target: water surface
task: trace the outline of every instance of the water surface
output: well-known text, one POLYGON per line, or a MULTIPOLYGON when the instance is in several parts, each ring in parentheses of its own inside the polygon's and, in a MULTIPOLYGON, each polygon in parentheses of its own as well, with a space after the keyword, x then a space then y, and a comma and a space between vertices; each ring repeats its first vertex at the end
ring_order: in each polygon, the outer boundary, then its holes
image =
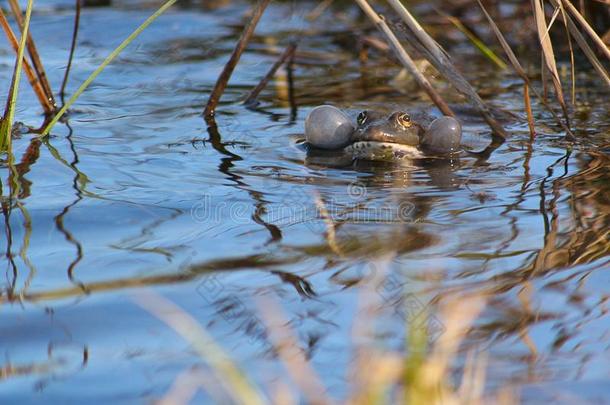
MULTIPOLYGON (((351 328, 371 275, 384 269, 390 282, 379 294, 386 314, 377 331, 384 346, 401 348, 405 331, 404 297, 419 304, 443 332, 434 303, 449 293, 479 292, 490 298, 464 347, 488 352, 488 387, 515 385, 532 403, 563 386, 580 396, 607 397, 610 322, 607 316, 610 211, 608 167, 609 112, 606 92, 587 69, 580 70, 573 126, 581 142, 570 146, 548 112, 535 108, 538 136, 531 140, 523 114, 521 84, 510 72, 500 72, 467 46, 456 47, 456 59, 487 100, 518 115, 505 124, 512 137, 486 159, 467 158, 419 163, 412 167, 362 162, 343 164, 312 159, 295 142, 302 135, 304 118, 315 105, 328 102, 351 110, 392 105, 435 112, 410 84, 394 80, 400 69, 376 55, 363 67, 356 56, 354 38, 345 35, 350 19, 327 13, 312 23, 303 19, 315 4, 287 2, 271 5, 221 101, 214 129, 200 117, 204 103, 243 26, 246 3, 234 2, 211 11, 188 5, 173 9, 153 24, 82 96, 67 119, 43 144, 26 134, 13 142, 21 176, 18 206, 13 202, 2 237, 4 275, 0 290, 2 363, 0 402, 146 402, 163 397, 180 372, 203 363, 184 340, 133 301, 140 291, 153 291, 176 303, 199 321, 254 379, 264 385, 284 370, 270 349, 257 307, 260 296, 275 297, 330 393, 339 399, 348 393, 347 373, 353 347, 351 328), (241 103, 293 36, 302 38, 292 72, 282 71, 262 94, 257 109, 248 109, 241 103)), ((133 29, 152 12, 154 5, 130 3, 84 10, 69 92, 133 29)), ((57 88, 65 68, 73 17, 70 2, 43 2, 35 12, 32 29, 52 84, 57 88)), ((16 118, 35 127, 41 120, 40 109, 29 87, 23 86, 16 118)), ((466 133, 485 142, 490 130, 447 89, 447 97, 461 108, 466 133)), ((14 57, 4 43, 0 49, 1 82, 8 82, 14 57)), ((3 202, 8 208, 7 168, 2 165, 3 202)))

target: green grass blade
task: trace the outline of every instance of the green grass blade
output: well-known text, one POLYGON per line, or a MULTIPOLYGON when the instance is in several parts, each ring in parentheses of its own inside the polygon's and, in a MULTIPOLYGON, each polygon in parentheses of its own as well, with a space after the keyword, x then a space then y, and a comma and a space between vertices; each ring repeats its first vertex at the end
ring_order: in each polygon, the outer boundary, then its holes
POLYGON ((81 85, 65 104, 57 113, 44 129, 41 136, 46 136, 54 126, 74 103, 78 98, 106 67, 145 29, 155 20, 174 4, 178 0, 168 0, 152 15, 145 21, 118 46, 102 63, 81 85))
POLYGON ((28 35, 33 5, 33 0, 28 0, 26 12, 19 47, 17 58, 14 70, 13 78, 5 115, 0 126, 0 151, 10 151, 12 142, 11 135, 12 126, 14 118, 15 111, 22 70, 24 52, 28 35))
POLYGON ((232 396, 236 403, 243 405, 263 405, 270 402, 258 389, 233 361, 230 357, 195 319, 175 304, 159 295, 151 292, 142 291, 135 298, 136 303, 144 309, 154 315, 173 329, 194 348, 197 353, 211 368, 218 378, 228 390, 227 393, 232 396))
POLYGON ((479 51, 499 68, 503 70, 507 68, 506 63, 499 57, 485 44, 469 29, 457 18, 449 15, 444 16, 461 32, 466 36, 479 51))

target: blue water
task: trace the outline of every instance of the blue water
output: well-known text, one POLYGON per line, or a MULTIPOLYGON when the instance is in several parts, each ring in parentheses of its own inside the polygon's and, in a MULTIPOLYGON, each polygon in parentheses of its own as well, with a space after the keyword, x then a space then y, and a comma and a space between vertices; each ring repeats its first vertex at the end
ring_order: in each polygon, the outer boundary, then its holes
MULTIPOLYGON (((512 137, 486 160, 470 158, 405 166, 360 162, 344 165, 321 163, 296 145, 309 109, 326 101, 351 110, 394 104, 411 109, 431 109, 424 95, 392 84, 399 69, 380 58, 372 58, 364 72, 345 34, 350 20, 328 13, 312 23, 303 18, 314 6, 313 2, 272 4, 231 80, 217 113, 218 137, 200 116, 208 95, 242 28, 247 4, 235 2, 211 11, 187 5, 170 11, 153 24, 79 99, 65 123, 56 126, 47 142, 39 144, 28 134, 14 140, 14 154, 23 169, 21 194, 3 223, 2 242, 4 276, 0 285, 0 326, 0 403, 150 402, 164 396, 179 375, 188 369, 209 370, 186 341, 137 302, 143 292, 159 294, 180 306, 203 326, 246 373, 264 389, 285 372, 266 335, 261 297, 270 297, 282 311, 332 397, 343 398, 350 390, 348 374, 354 352, 353 322, 362 317, 360 302, 381 298, 377 344, 398 350, 403 346, 406 321, 401 296, 444 329, 435 303, 452 293, 476 292, 487 296, 486 306, 462 348, 488 353, 487 388, 509 385, 523 392, 525 401, 536 403, 539 391, 559 385, 607 393, 609 321, 607 317, 609 193, 607 147, 610 124, 605 90, 583 70, 574 128, 581 142, 570 148, 550 115, 535 105, 538 135, 532 143, 523 116, 521 85, 510 72, 499 72, 472 49, 463 46, 455 59, 478 69, 464 69, 491 102, 519 115, 505 123, 512 137), (293 36, 301 38, 294 68, 294 102, 291 107, 285 69, 263 91, 257 111, 240 104, 293 36), (392 287, 383 292, 366 285, 383 267, 392 287), (334 240, 319 211, 320 200, 336 223, 334 240)), ((154 10, 153 4, 130 3, 101 8, 85 8, 68 93, 72 92, 119 42, 154 10)), ((31 28, 54 90, 61 84, 70 42, 73 13, 70 2, 45 1, 36 6, 31 28)), ((26 82, 22 85, 16 119, 34 127, 42 121, 41 110, 26 82)), ((461 115, 468 136, 488 140, 489 130, 474 114, 461 115)), ((0 46, 0 76, 6 84, 12 71, 13 53, 3 42, 0 46)), ((6 165, 1 167, 4 202, 8 193, 6 165)), ((200 390, 195 401, 219 400, 200 390)), ((461 353, 455 365, 457 371, 464 360, 461 353)), ((460 102, 447 88, 447 98, 460 102)))

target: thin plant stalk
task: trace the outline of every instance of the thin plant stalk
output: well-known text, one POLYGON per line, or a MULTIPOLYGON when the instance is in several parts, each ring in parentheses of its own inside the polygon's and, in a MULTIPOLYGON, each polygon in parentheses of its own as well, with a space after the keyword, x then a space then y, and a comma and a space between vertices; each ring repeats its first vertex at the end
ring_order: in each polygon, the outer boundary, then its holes
POLYGON ((493 117, 489 109, 475 90, 464 77, 455 67, 445 52, 440 46, 421 26, 417 21, 399 0, 388 0, 389 4, 396 12, 411 31, 419 43, 420 47, 429 60, 457 90, 466 96, 476 107, 481 115, 485 120, 492 130, 494 134, 503 139, 507 138, 508 134, 501 124, 493 117))
POLYGON ((467 27, 457 18, 442 12, 438 11, 453 24, 459 31, 463 33, 482 54, 492 62, 499 68, 503 70, 507 68, 506 63, 500 58, 473 32, 467 27))
POLYGON ((14 70, 13 78, 9 94, 9 97, 0 129, 0 151, 8 151, 11 156, 12 136, 12 128, 21 76, 24 56, 24 52, 28 35, 33 5, 33 0, 28 0, 25 18, 24 17, 22 35, 20 41, 19 48, 14 70))
POLYGON ((168 0, 153 14, 147 19, 135 30, 113 51, 106 58, 98 67, 81 85, 70 98, 55 115, 44 128, 40 136, 43 137, 49 134, 50 131, 53 127, 74 103, 78 98, 109 64, 145 29, 155 20, 172 6, 177 0, 168 0))
POLYGON ((571 78, 571 100, 573 106, 576 102, 576 76, 575 69, 576 69, 573 46, 571 37, 567 22, 566 15, 564 8, 560 2, 559 6, 564 24, 565 29, 568 42, 568 47, 570 55, 570 62, 571 70, 570 68, 571 78))
POLYGON ((297 46, 295 42, 288 45, 288 46, 280 56, 279 58, 270 69, 266 75, 252 91, 249 95, 244 102, 245 105, 249 105, 253 104, 256 100, 261 91, 265 88, 271 78, 275 75, 277 71, 287 60, 293 56, 297 46))
MULTIPOLYGON (((55 106, 55 102, 52 90, 35 44, 30 34, 28 32, 27 39, 27 49, 32 61, 32 64, 40 82, 51 105, 55 106)), ((24 27, 23 15, 21 9, 17 0, 8 0, 10 6, 12 10, 19 27, 24 27)))
POLYGON ((256 27, 266 8, 271 0, 260 0, 257 4, 250 20, 246 26, 231 55, 229 60, 224 67, 211 93, 203 113, 204 117, 207 119, 214 117, 216 107, 238 62, 253 34, 256 27))
POLYGON ((544 63, 548 72, 550 73, 556 97, 562 109, 567 126, 570 127, 569 116, 563 93, 562 86, 556 66, 555 57, 552 43, 549 36, 547 34, 547 25, 544 10, 544 5, 542 0, 532 0, 537 31, 542 52, 544 63))
MULTIPOLYGON (((477 0, 478 4, 489 23, 513 68, 524 82, 528 95, 529 95, 529 91, 533 92, 539 100, 553 116, 561 127, 566 131, 567 138, 573 138, 573 134, 569 128, 560 118, 550 105, 549 105, 545 94, 542 95, 532 86, 525 70, 522 66, 497 25, 487 11, 480 0, 477 0)), ((531 106, 530 97, 525 98, 525 105, 528 116, 528 124, 530 128, 530 135, 534 137, 533 128, 533 118, 531 110, 531 106)), ((543 74, 543 83, 545 76, 543 74)), ((544 69, 541 71, 544 73, 544 69)))
POLYGON ((385 36, 391 47, 402 64, 412 75, 415 79, 420 87, 425 91, 442 113, 448 116, 456 116, 448 105, 436 91, 425 77, 419 70, 412 59, 402 46, 383 18, 377 14, 367 2, 366 0, 355 0, 369 18, 385 36))
POLYGON ((70 50, 67 64, 65 73, 62 82, 59 94, 63 105, 65 103, 65 90, 68 80, 71 68, 76 45, 79 28, 81 9, 81 0, 75 0, 75 15, 73 31, 70 50))
POLYGON ((572 5, 570 1, 565 0, 561 0, 564 6, 589 35, 595 43, 600 51, 610 60, 610 50, 604 42, 599 36, 587 22, 580 12, 572 5))
POLYGON ((526 111, 529 130, 531 139, 536 135, 534 120, 532 112, 531 104, 531 100, 529 92, 529 85, 526 83, 524 83, 524 103, 526 111))
MULTIPOLYGON (((53 112, 54 108, 50 101, 47 98, 44 90, 36 74, 25 57, 23 60, 23 68, 30 84, 33 90, 46 114, 49 114, 53 112)), ((19 41, 13 31, 2 9, 0 7, 0 24, 2 27, 9 42, 14 50, 16 55, 18 54, 19 46, 19 41)))
MULTIPOLYGON (((572 19, 569 15, 562 15, 565 21, 570 32, 585 55, 589 60, 592 65, 597 72, 604 81, 606 85, 610 87, 610 76, 605 68, 599 60, 585 39, 572 19)), ((559 7, 558 0, 550 0, 555 6, 559 7)))
POLYGON ((515 71, 524 82, 524 100, 528 121, 528 125, 531 137, 535 137, 535 128, 532 111, 531 110, 531 102, 529 93, 530 87, 530 81, 525 70, 522 66, 498 27, 483 5, 481 0, 477 0, 478 3, 482 11, 489 23, 496 36, 515 71))

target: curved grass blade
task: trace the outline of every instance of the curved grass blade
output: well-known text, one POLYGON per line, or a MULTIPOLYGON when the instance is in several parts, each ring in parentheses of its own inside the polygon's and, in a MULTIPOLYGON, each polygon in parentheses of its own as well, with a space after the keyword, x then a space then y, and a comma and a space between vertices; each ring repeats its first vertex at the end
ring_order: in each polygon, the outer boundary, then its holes
POLYGON ((190 315, 175 304, 159 295, 152 292, 144 291, 135 296, 135 302, 141 307, 158 318, 175 331, 186 341, 190 344, 200 357, 208 364, 219 380, 225 384, 228 389, 227 393, 234 399, 235 403, 246 405, 263 405, 269 402, 258 389, 226 353, 197 321, 190 315))
POLYGON ((50 131, 53 127, 73 104, 78 98, 106 67, 135 39, 139 36, 139 34, 151 24, 155 20, 174 4, 178 0, 168 0, 152 15, 147 19, 114 50, 100 65, 82 84, 45 127, 40 136, 43 137, 49 134, 50 131))
POLYGON ((13 79, 11 85, 4 116, 0 125, 0 151, 10 151, 12 142, 11 133, 21 75, 23 63, 24 52, 28 35, 33 4, 33 0, 28 0, 28 1, 18 53, 13 75, 13 79))
POLYGON ((576 68, 574 56, 574 52, 572 44, 572 37, 571 37, 567 22, 566 13, 561 3, 559 3, 558 9, 560 10, 566 34, 570 56, 571 90, 571 99, 572 105, 576 105, 576 74, 575 70, 576 68))

